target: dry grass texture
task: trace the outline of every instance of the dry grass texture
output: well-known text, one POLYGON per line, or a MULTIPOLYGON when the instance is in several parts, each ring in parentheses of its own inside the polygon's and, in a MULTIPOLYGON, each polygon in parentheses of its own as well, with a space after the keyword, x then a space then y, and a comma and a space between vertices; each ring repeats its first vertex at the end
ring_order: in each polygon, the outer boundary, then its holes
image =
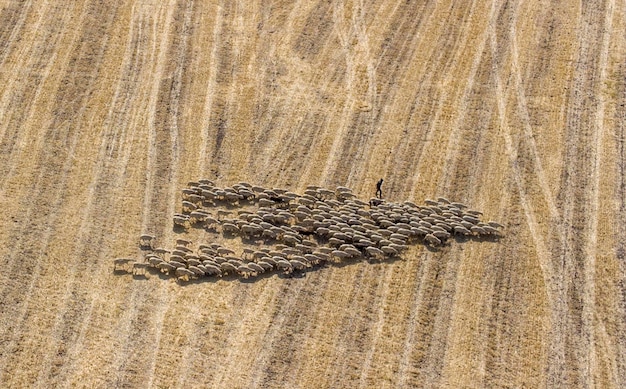
POLYGON ((0 0, 0 264, 0 382, 7 387, 331 387, 335 388, 456 387, 626 387, 626 149, 626 4, 622 1, 549 2, 529 1, 193 1, 0 0), (208 177, 223 185, 243 181, 300 192, 309 184, 350 186, 361 199, 373 196, 375 182, 383 176, 385 195, 396 202, 442 196, 465 203, 506 225, 506 236, 499 242, 452 243, 438 252, 415 246, 403 261, 324 268, 299 279, 264 278, 254 283, 222 281, 186 285, 152 278, 142 281, 113 275, 112 258, 138 254, 137 237, 148 231, 169 242, 177 237, 170 222, 181 201, 180 190, 189 180, 208 177))

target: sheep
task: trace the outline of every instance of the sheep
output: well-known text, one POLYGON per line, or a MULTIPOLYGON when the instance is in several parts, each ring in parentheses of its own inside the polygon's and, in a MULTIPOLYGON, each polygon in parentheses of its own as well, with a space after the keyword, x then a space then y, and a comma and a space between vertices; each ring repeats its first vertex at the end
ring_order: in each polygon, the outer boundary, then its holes
POLYGON ((447 231, 444 228, 438 225, 432 225, 431 230, 434 231, 447 231))
POLYGON ((340 186, 336 187, 336 193, 351 193, 352 191, 353 190, 349 188, 344 186, 340 186))
POLYGON ((238 258, 228 256, 230 257, 225 257, 228 263, 232 264, 233 266, 238 267, 244 264, 245 263, 238 258))
POLYGON ((173 222, 175 226, 179 226, 185 228, 187 227, 189 222, 189 218, 187 217, 174 216, 173 221, 173 222))
POLYGON ((156 256, 152 256, 148 258, 148 263, 151 267, 156 268, 157 268, 160 263, 165 262, 160 257, 156 256))
POLYGON ((205 199, 205 197, 197 194, 190 194, 192 195, 188 195, 186 200, 185 201, 192 203, 197 206, 198 204, 202 204, 202 203, 205 199))
POLYGON ((247 248, 243 248, 242 255, 242 259, 252 260, 254 255, 255 251, 254 249, 247 248))
POLYGON ((235 255, 235 251, 232 250, 224 247, 220 247, 215 251, 221 256, 235 255))
POLYGON ((321 262, 321 258, 311 253, 306 253, 308 254, 304 254, 303 256, 310 265, 316 265, 320 263, 321 262))
POLYGON ((325 188, 319 188, 315 190, 320 196, 321 197, 327 199, 332 197, 335 196, 335 192, 325 188))
POLYGON ((153 247, 154 240, 156 239, 155 236, 147 234, 144 234, 140 235, 140 242, 139 244, 140 248, 147 248, 152 249, 153 247))
POLYGON ((467 229, 471 229, 474 225, 474 224, 468 221, 464 220, 463 219, 460 223, 461 225, 467 229))
POLYGON ((435 222, 435 226, 437 226, 448 232, 451 232, 453 227, 448 223, 441 222, 437 222, 436 224, 435 222))
POLYGON ((348 234, 342 232, 338 232, 338 233, 333 234, 333 237, 341 240, 346 241, 350 239, 350 235, 349 237, 348 234))
POLYGON ((219 263, 212 257, 208 257, 204 256, 199 260, 201 261, 203 265, 219 265, 219 263))
POLYGON ((436 201, 430 199, 426 199, 425 198, 424 203, 431 206, 437 206, 439 203, 436 201))
POLYGON ((177 251, 186 253, 190 253, 194 251, 185 245, 177 245, 173 251, 177 251))
POLYGON ((446 231, 433 231, 432 234, 433 235, 442 241, 444 241, 450 237, 450 233, 449 233, 446 231))
POLYGON ((176 268, 182 268, 180 267, 186 268, 186 266, 184 262, 181 262, 170 260, 168 263, 176 268))
POLYGON ((184 200, 183 202, 182 200, 182 211, 184 214, 188 214, 192 211, 196 210, 198 207, 197 205, 189 201, 184 200))
MULTIPOLYGON (((391 238, 401 240, 406 240, 408 236, 409 235, 406 235, 398 233, 393 233, 389 236, 390 240, 391 238)), ((410 236, 410 233, 409 234, 410 236)))
POLYGON ((462 219, 466 221, 474 224, 478 224, 480 221, 477 217, 470 215, 465 215, 461 217, 463 218, 462 219))
POLYGON ((399 239, 390 237, 389 240, 391 242, 400 245, 402 245, 406 244, 406 239, 399 239))
POLYGON ((316 189, 308 189, 304 191, 304 194, 309 196, 316 197, 317 197, 318 193, 316 189))
POLYGON ((205 244, 201 244, 198 246, 198 250, 202 252, 207 252, 215 251, 215 249, 210 245, 205 244))
POLYGON ((314 248, 318 246, 317 242, 310 240, 302 240, 301 244, 310 248, 314 248))
POLYGON ((222 226, 222 232, 226 234, 234 234, 239 233, 239 229, 236 224, 230 223, 223 223, 222 226))
POLYGON ((384 238, 388 238, 392 233, 392 231, 385 229, 381 229, 377 230, 377 232, 378 234, 383 236, 384 238))
POLYGON ((239 204, 239 201, 243 199, 243 198, 244 197, 237 193, 233 193, 227 192, 224 197, 226 198, 224 199, 232 204, 239 204))
POLYGON ((118 258, 113 261, 114 263, 114 272, 119 272, 123 271, 128 272, 128 264, 134 261, 132 260, 134 259, 124 258, 118 258))
POLYGON ((334 237, 332 237, 328 240, 328 244, 331 246, 335 247, 339 247, 340 245, 345 243, 345 241, 334 237))
POLYGON ((187 253, 186 252, 177 250, 173 250, 172 254, 170 256, 170 260, 174 260, 183 261, 183 259, 187 253))
POLYGON ((364 248, 365 247, 374 246, 375 244, 375 242, 371 240, 367 239, 359 239, 359 241, 357 242, 355 242, 355 246, 364 248))
POLYGON ((215 276, 222 277, 222 271, 219 265, 207 264, 209 265, 204 265, 205 275, 210 276, 215 276))
POLYGON ((302 253, 301 250, 289 247, 284 249, 283 250, 282 248, 281 253, 287 256, 287 258, 288 258, 295 255, 299 255, 302 253))
POLYGON ((263 230, 261 227, 254 225, 250 224, 248 225, 244 225, 241 227, 241 231, 245 236, 252 237, 257 237, 262 235, 263 230))
POLYGON ((267 199, 262 198, 258 198, 258 205, 261 207, 270 207, 274 205, 275 204, 274 201, 267 199))
POLYGON ((248 264, 247 262, 247 266, 258 274, 266 272, 265 271, 265 269, 261 266, 258 264, 253 262, 249 262, 248 264))
POLYGON ((204 223, 209 216, 207 213, 199 211, 192 211, 189 216, 189 222, 192 224, 197 224, 204 223))
POLYGON ((424 237, 424 241, 429 244, 435 246, 441 245, 441 240, 432 234, 429 234, 424 237))
POLYGON ((201 277, 205 275, 205 271, 204 271, 198 267, 193 265, 192 265, 187 269, 194 273, 195 276, 197 277, 201 277))
POLYGON ((213 181, 208 179, 201 179, 197 181, 200 184, 209 186, 213 187, 215 185, 213 181))
POLYGON ((179 281, 180 280, 189 281, 190 279, 195 277, 195 273, 192 271, 188 269, 184 268, 176 268, 175 273, 179 281))
POLYGON ((343 251, 350 255, 351 257, 356 258, 360 257, 362 254, 360 250, 356 249, 356 247, 352 246, 353 247, 348 247, 340 250, 343 251))
POLYGON ((284 259, 280 259, 282 260, 277 261, 277 268, 284 271, 286 273, 291 273, 293 270, 292 264, 288 261, 284 259))
POLYGON ((299 270, 303 270, 311 266, 309 264, 296 259, 290 259, 289 262, 292 268, 292 269, 299 270))
POLYGON ((157 265, 157 266, 163 274, 164 273, 168 274, 172 271, 176 270, 178 268, 177 267, 167 262, 162 262, 157 265))
POLYGON ((313 206, 315 203, 315 201, 304 197, 300 197, 298 200, 298 203, 302 205, 309 206, 313 206))
POLYGON ((261 259, 263 260, 258 262, 265 262, 275 267, 277 266, 278 260, 280 260, 284 258, 276 257, 268 257, 270 256, 262 258, 264 259, 261 259), (279 259, 276 259, 277 258, 279 259))
POLYGON ((182 198, 185 200, 189 199, 188 198, 188 196, 195 195, 197 194, 197 191, 194 189, 189 188, 186 188, 182 189, 182 198))
POLYGON ((471 231, 464 227, 465 226, 458 225, 453 227, 453 230, 455 234, 465 235, 466 236, 471 234, 471 231))
POLYGON ((411 233, 410 226, 409 229, 401 228, 399 228, 396 232, 396 234, 402 235, 406 237, 410 237, 412 235, 411 233))
POLYGON ((315 230, 315 232, 316 234, 321 237, 325 237, 329 235, 330 234, 330 230, 328 228, 322 227, 320 227, 315 230))
POLYGON ((386 219, 381 219, 378 221, 378 225, 383 228, 388 228, 394 225, 395 224, 391 221, 386 219))
POLYGON ((326 262, 330 260, 331 258, 329 253, 327 253, 319 251, 316 251, 311 254, 318 258, 320 262, 326 262))
POLYGON ((198 259, 192 258, 188 258, 187 257, 186 262, 189 266, 189 267, 194 266, 200 265, 202 262, 198 259))
POLYGON ((366 247, 365 249, 369 257, 372 258, 381 260, 384 258, 385 254, 383 251, 375 247, 366 247))
POLYGON ((501 232, 495 228, 489 225, 484 225, 486 226, 482 226, 482 227, 488 235, 489 234, 499 236, 501 235, 501 232))
POLYGON ((394 249, 399 253, 408 249, 409 248, 405 245, 401 244, 392 243, 387 247, 390 247, 394 249))
POLYGON ((220 270, 222 273, 223 274, 232 274, 236 272, 237 271, 237 267, 231 263, 229 262, 224 262, 220 264, 220 270))
POLYGON ((270 230, 263 230, 262 234, 261 232, 261 237, 274 240, 279 238, 280 236, 275 233, 274 231, 270 230))
POLYGON ((486 233, 486 232, 482 227, 476 226, 472 226, 470 229, 471 232, 477 235, 485 235, 486 233))
POLYGON ((379 249, 385 254, 389 256, 394 256, 398 255, 398 251, 397 250, 390 246, 383 246, 379 249))
POLYGON ((216 219, 210 216, 206 216, 204 219, 204 225, 206 229, 215 229, 215 228, 219 223, 220 222, 216 219))
POLYGON ((331 253, 331 257, 337 258, 337 259, 341 260, 350 258, 352 255, 344 251, 340 250, 333 250, 331 253))
POLYGON ((217 216, 218 221, 222 221, 225 217, 230 216, 234 213, 233 212, 228 210, 218 210, 217 213, 216 218, 217 216))
POLYGON ((296 246, 295 245, 301 242, 300 238, 295 235, 291 234, 284 234, 282 238, 283 241, 288 244, 296 246))
POLYGON ((259 266, 264 269, 265 272, 273 270, 274 266, 268 262, 266 261, 260 261, 256 263, 259 266))
POLYGON ((452 203, 447 199, 443 197, 438 197, 437 200, 439 203, 448 204, 452 203))
POLYGON ((154 248, 154 253, 158 255, 158 256, 162 258, 166 253, 170 253, 170 250, 163 248, 159 247, 155 249, 154 248))

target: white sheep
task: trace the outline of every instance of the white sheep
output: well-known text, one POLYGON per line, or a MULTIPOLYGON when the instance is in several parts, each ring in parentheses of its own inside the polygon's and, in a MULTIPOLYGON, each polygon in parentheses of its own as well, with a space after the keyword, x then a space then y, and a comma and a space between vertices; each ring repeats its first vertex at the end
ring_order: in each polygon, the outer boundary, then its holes
POLYGON ((128 264, 134 261, 132 260, 134 259, 126 258, 118 258, 113 261, 114 263, 114 272, 117 272, 124 271, 128 272, 128 264))
POLYGON ((155 236, 147 234, 144 234, 140 235, 140 242, 139 244, 141 248, 148 248, 152 249, 153 247, 154 240, 156 239, 155 236))
POLYGON ((156 268, 157 268, 160 263, 165 262, 160 257, 156 256, 152 256, 148 258, 148 262, 151 267, 156 268))
POLYGON ((163 261, 157 265, 157 269, 158 267, 162 273, 164 273, 168 274, 172 271, 174 271, 178 268, 177 267, 167 262, 163 261))
POLYGON ((311 266, 309 265, 308 264, 308 260, 307 263, 306 263, 296 259, 290 259, 289 262, 292 268, 298 270, 303 270, 311 266))
POLYGON ((288 260, 283 259, 279 259, 281 260, 277 261, 277 268, 284 271, 286 273, 291 273, 293 269, 292 265, 291 264, 288 260))
POLYGON ((201 277, 205 275, 205 271, 201 269, 195 265, 190 265, 188 269, 189 270, 194 273, 195 276, 197 277, 201 277))
POLYGON ((231 223, 223 223, 222 225, 222 229, 223 233, 229 233, 234 234, 239 233, 239 229, 235 224, 231 223))
POLYGON ((441 240, 432 234, 429 234, 424 237, 424 241, 431 245, 436 246, 441 245, 441 240))
POLYGON ((185 228, 188 226, 189 222, 189 218, 187 217, 174 216, 173 221, 173 222, 175 226, 179 226, 185 228))
POLYGON ((195 277, 195 273, 192 271, 188 269, 184 268, 176 268, 175 273, 179 281, 180 280, 189 281, 190 279, 195 277))
POLYGON ((258 274, 264 273, 265 271, 265 269, 261 266, 259 264, 252 262, 250 262, 246 264, 248 267, 258 274))
POLYGON ((375 247, 371 246, 370 247, 366 247, 365 249, 369 257, 381 260, 384 258, 385 254, 383 251, 375 247))
POLYGON ((184 200, 183 202, 182 200, 182 211, 184 214, 188 214, 192 211, 196 210, 198 207, 197 205, 189 201, 184 200))
POLYGON ((236 272, 237 271, 237 267, 229 262, 222 262, 220 265, 220 269, 223 274, 232 274, 236 272))

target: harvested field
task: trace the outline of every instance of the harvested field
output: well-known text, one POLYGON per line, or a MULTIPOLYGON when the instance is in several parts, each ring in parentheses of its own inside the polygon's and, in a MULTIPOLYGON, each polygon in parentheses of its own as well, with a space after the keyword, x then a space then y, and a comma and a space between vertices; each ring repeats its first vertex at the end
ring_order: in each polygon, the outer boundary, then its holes
MULTIPOLYGON (((216 388, 575 387, 626 387, 626 69, 626 3, 611 0, 574 3, 527 1, 408 1, 255 2, 172 0, 160 2, 79 0, 70 2, 0 0, 0 206, 4 216, 0 221, 0 382, 7 387, 212 387, 216 388), (114 258, 142 258, 139 236, 148 233, 169 244, 187 236, 197 241, 201 230, 172 226, 189 182, 206 177, 221 187, 242 181, 303 194, 310 185, 351 188, 358 199, 370 199, 381 176, 386 201, 419 203, 442 196, 483 212, 481 219, 503 223, 502 238, 409 246, 400 260, 360 261, 306 271, 303 277, 209 278, 204 282, 181 282, 152 269, 130 276, 114 266, 114 258)), ((237 241, 215 233, 216 240, 238 245, 237 241)))

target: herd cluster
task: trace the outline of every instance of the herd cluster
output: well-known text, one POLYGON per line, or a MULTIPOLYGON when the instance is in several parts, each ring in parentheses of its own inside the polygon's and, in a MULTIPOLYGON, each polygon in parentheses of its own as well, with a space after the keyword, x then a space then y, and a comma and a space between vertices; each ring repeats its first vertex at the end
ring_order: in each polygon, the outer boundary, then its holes
POLYGON ((201 180, 189 183, 182 191, 182 210, 173 217, 174 228, 183 231, 193 227, 230 236, 237 236, 255 248, 245 248, 240 253, 214 242, 204 242, 194 247, 193 242, 178 238, 173 249, 155 247, 155 236, 145 235, 140 236, 140 247, 149 252, 143 261, 121 258, 115 260, 114 271, 128 271, 137 275, 145 273, 146 269, 154 269, 182 280, 228 275, 247 278, 271 272, 281 272, 289 274, 332 263, 354 260, 382 260, 399 256, 411 243, 421 243, 431 246, 443 246, 452 236, 500 238, 502 225, 494 221, 484 222, 480 220, 481 212, 467 209, 466 205, 440 197, 436 200, 425 200, 425 205, 417 205, 411 202, 395 203, 373 198, 367 203, 357 199, 349 188, 339 186, 335 191, 316 186, 308 186, 304 194, 297 194, 283 189, 269 189, 242 182, 231 187, 219 188, 210 180, 201 180))

